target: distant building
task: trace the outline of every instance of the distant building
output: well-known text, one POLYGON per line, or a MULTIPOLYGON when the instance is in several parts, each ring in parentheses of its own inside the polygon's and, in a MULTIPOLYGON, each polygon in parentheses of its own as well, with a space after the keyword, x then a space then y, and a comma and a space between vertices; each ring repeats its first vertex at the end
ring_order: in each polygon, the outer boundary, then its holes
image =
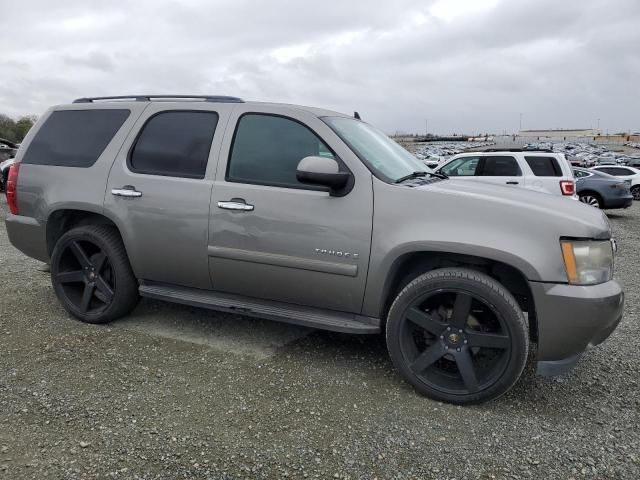
POLYGON ((519 132, 519 136, 539 139, 545 138, 552 139, 557 139, 581 137, 593 137, 599 135, 599 131, 595 129, 542 129, 540 130, 522 130, 519 132))

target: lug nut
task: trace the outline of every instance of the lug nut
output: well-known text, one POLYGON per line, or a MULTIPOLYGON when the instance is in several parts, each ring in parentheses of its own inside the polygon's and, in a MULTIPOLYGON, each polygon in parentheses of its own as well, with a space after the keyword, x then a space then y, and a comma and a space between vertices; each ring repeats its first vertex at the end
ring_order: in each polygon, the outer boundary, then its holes
POLYGON ((461 329, 459 329, 459 333, 463 333, 463 330, 461 329))
POLYGON ((464 344, 467 344, 468 342, 469 341, 465 339, 464 342, 464 344))
POLYGON ((457 352, 460 352, 462 350, 459 348, 457 348, 457 352))
POLYGON ((449 348, 449 346, 445 346, 445 349, 448 350, 449 348))
POLYGON ((442 335, 441 334, 440 339, 444 339, 444 336, 442 335))
POLYGON ((447 327, 447 331, 450 331, 451 329, 451 327, 447 327))

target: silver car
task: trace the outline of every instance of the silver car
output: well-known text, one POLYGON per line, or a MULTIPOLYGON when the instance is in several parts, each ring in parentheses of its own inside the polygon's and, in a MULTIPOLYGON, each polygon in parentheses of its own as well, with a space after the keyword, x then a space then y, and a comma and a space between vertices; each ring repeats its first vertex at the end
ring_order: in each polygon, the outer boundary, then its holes
POLYGON ((27 255, 51 264, 53 291, 70 314, 85 322, 104 323, 130 314, 141 296, 354 334, 384 334, 392 361, 405 379, 424 395, 443 401, 466 405, 495 398, 509 390, 521 375, 532 343, 536 343, 537 370, 547 376, 571 369, 588 346, 605 341, 623 317, 623 291, 613 277, 614 245, 607 219, 599 210, 555 196, 497 185, 459 181, 429 172, 421 162, 368 123, 341 113, 300 106, 251 102, 220 96, 189 97, 140 95, 132 97, 87 98, 49 109, 26 137, 7 179, 7 197, 11 213, 5 221, 11 243, 27 255))

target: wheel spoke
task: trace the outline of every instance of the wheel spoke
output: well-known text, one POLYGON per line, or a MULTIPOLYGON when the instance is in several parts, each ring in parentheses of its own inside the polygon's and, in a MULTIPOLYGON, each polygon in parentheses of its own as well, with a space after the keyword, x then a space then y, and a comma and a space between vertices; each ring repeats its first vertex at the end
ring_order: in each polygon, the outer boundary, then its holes
POLYGON ((105 303, 109 303, 112 299, 114 294, 113 290, 104 279, 101 275, 96 278, 96 286, 98 290, 104 297, 105 303))
POLYGON ((84 251, 80 245, 78 241, 73 241, 70 246, 72 252, 80 264, 83 268, 91 266, 91 262, 84 251))
POLYGON ((95 274, 98 275, 100 274, 103 267, 106 261, 107 257, 105 253, 101 251, 93 256, 92 257, 92 262, 95 269, 95 274))
POLYGON ((456 353, 455 357, 459 372, 465 386, 470 393, 477 392, 479 388, 479 386, 470 350, 467 347, 460 352, 456 353))
POLYGON ((450 322, 453 326, 460 328, 465 328, 469 314, 471 309, 472 299, 470 295, 462 293, 457 293, 456 296, 451 317, 450 322))
POLYGON ((406 317, 408 320, 435 335, 439 335, 443 331, 444 327, 441 323, 436 320, 429 314, 415 307, 411 307, 407 312, 406 317))
POLYGON ((82 270, 76 270, 78 271, 73 271, 58 273, 55 278, 60 283, 79 283, 84 281, 84 274, 82 270))
POLYGON ((472 332, 467 332, 466 337, 469 342, 469 346, 489 348, 500 349, 508 349, 511 344, 509 337, 505 335, 492 333, 472 332))
POLYGON ((428 348, 415 359, 411 365, 409 365, 410 368, 414 373, 419 374, 438 360, 443 356, 445 352, 440 343, 436 343, 428 348))
POLYGON ((79 307, 82 313, 86 313, 88 309, 95 290, 95 285, 91 284, 86 284, 79 307))

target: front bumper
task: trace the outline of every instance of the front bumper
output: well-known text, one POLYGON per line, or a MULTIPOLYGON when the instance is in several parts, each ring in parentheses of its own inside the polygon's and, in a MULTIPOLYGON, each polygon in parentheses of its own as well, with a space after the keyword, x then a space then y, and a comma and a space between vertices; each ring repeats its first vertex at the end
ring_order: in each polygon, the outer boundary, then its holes
POLYGON ((580 286, 565 284, 530 282, 537 317, 538 333, 537 372, 545 376, 562 374, 572 368, 586 349, 601 343, 609 337, 622 319, 624 300, 624 294, 620 285, 614 280, 602 284, 590 286, 580 286))

